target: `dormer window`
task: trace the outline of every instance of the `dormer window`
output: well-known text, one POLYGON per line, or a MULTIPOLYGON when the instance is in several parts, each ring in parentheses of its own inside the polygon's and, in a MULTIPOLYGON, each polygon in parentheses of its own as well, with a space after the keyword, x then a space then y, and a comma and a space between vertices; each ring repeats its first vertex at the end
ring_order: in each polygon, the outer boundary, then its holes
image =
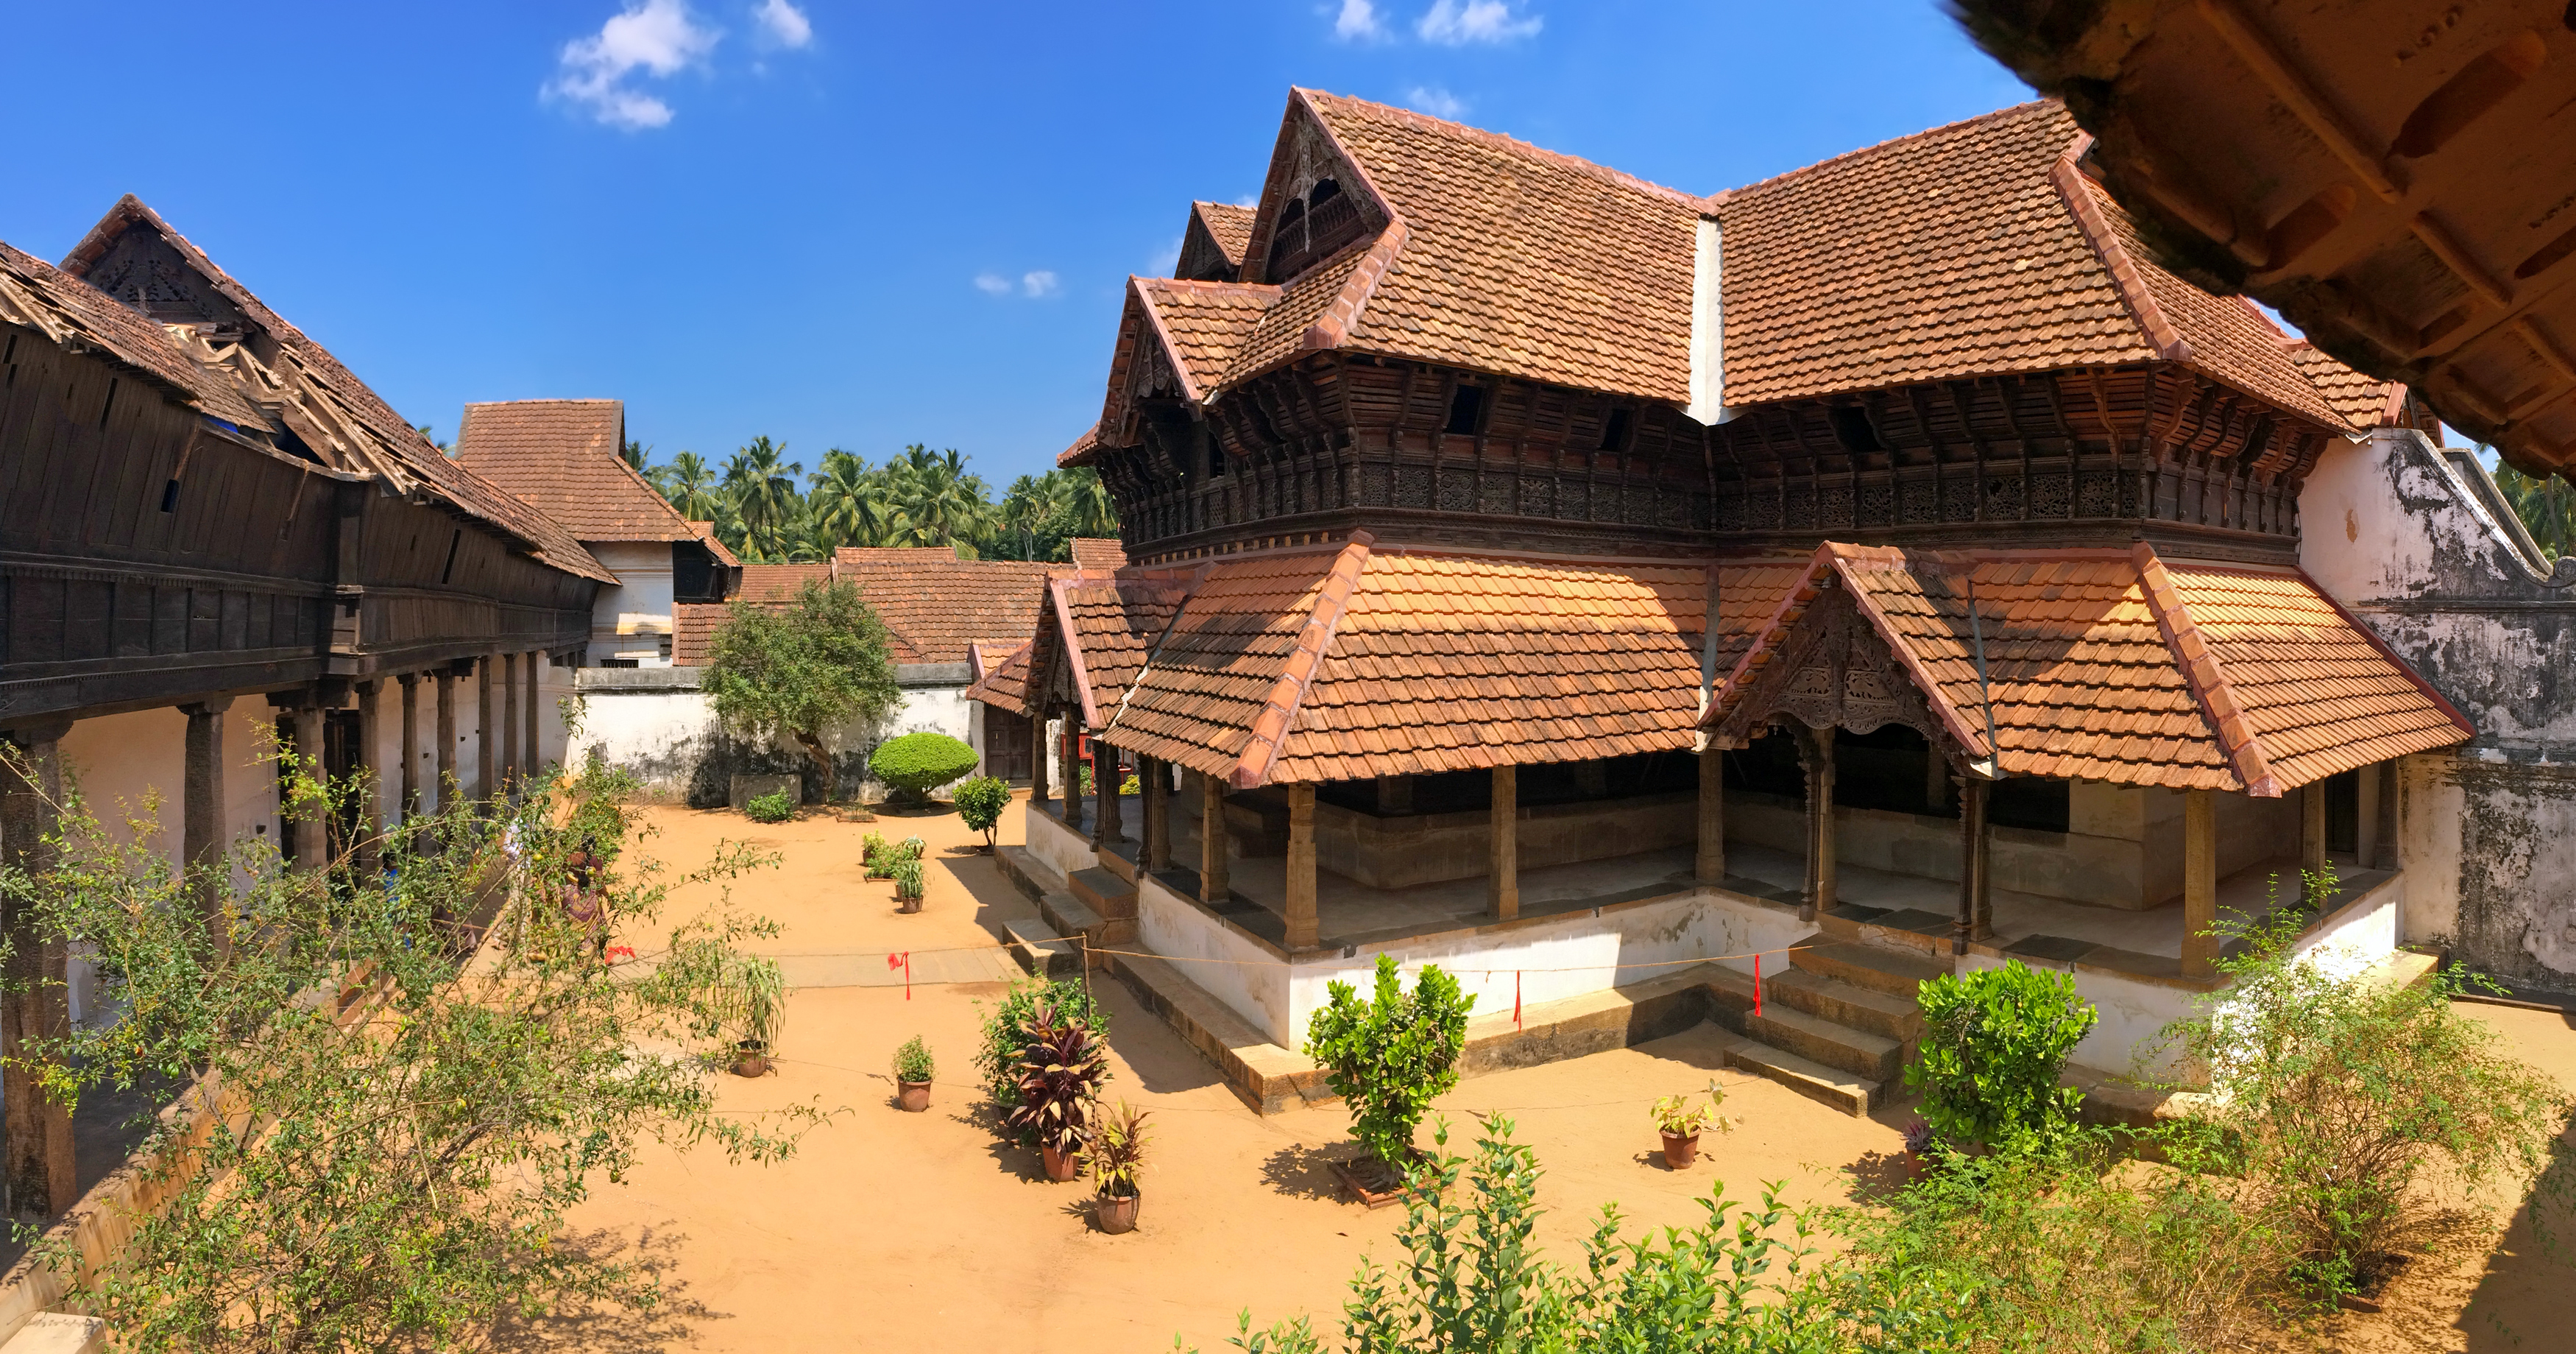
POLYGON ((1356 198, 1342 190, 1335 179, 1327 178, 1317 180, 1302 197, 1290 199, 1281 209, 1273 234, 1268 271, 1271 282, 1284 283, 1365 234, 1365 224, 1356 198))

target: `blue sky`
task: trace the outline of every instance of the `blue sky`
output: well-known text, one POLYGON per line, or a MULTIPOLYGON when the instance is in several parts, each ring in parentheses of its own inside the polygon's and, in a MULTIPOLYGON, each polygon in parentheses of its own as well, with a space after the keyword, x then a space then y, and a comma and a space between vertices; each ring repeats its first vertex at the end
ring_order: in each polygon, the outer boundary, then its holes
POLYGON ((909 441, 962 449, 993 484, 1042 467, 1095 417, 1125 276, 1167 269, 1191 198, 1242 199, 1256 191, 1292 83, 1436 111, 1694 192, 1709 192, 2030 97, 2020 83, 1973 48, 1932 0, 1836 4, 1653 4, 1614 0, 1202 0, 1202 4, 854 5, 812 0, 588 0, 582 3, 126 5, 107 23, 92 4, 11 5, 13 104, 44 112, 14 144, 0 240, 59 259, 122 192, 134 191, 410 416, 452 436, 463 401, 555 396, 622 397, 632 437, 717 458, 762 432, 810 467, 832 445, 879 459, 909 441))

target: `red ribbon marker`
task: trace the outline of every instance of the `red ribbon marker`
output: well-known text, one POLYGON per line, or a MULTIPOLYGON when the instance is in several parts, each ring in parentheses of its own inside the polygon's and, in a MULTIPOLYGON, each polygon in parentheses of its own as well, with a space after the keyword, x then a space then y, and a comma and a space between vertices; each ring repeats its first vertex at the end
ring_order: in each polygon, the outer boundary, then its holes
POLYGON ((887 962, 890 970, 899 967, 905 972, 905 997, 908 1002, 911 998, 911 986, 912 978, 909 961, 909 951, 887 954, 887 962))
POLYGON ((1514 1019, 1516 1029, 1521 1027, 1521 972, 1515 970, 1515 996, 1514 1019))
POLYGON ((1761 1016, 1761 976, 1760 953, 1758 952, 1753 956, 1754 970, 1754 992, 1753 1015, 1757 1017, 1761 1016))

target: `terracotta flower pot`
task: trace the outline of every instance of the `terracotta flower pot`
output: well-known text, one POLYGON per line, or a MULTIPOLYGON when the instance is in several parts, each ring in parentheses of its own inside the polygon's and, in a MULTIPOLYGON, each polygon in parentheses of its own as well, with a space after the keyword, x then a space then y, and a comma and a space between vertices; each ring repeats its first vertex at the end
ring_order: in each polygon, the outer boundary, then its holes
POLYGON ((1097 1197, 1095 1204, 1095 1220, 1101 1231, 1108 1234, 1122 1234, 1132 1231, 1136 1224, 1142 1195, 1117 1196, 1104 1193, 1097 1197))
POLYGON ((1041 1153, 1046 1176, 1052 1182, 1063 1182, 1073 1180, 1077 1173, 1078 1162, 1074 1154, 1062 1152, 1051 1146, 1041 1146, 1041 1153))
POLYGON ((898 1107, 905 1112, 925 1112, 929 1105, 931 1083, 927 1081, 915 1082, 899 1082, 898 1107))
POLYGON ((908 914, 921 912, 923 905, 923 896, 914 896, 906 897, 898 892, 897 899, 899 912, 908 914))
POLYGON ((756 1078, 766 1075, 771 1065, 763 1042, 755 1040, 743 1040, 738 1045, 732 1069, 736 1075, 749 1078, 756 1078))
POLYGON ((1694 1162, 1698 1146, 1699 1134, 1675 1135, 1666 1133, 1661 1135, 1663 1154, 1668 1167, 1674 1170, 1686 1169, 1694 1162))

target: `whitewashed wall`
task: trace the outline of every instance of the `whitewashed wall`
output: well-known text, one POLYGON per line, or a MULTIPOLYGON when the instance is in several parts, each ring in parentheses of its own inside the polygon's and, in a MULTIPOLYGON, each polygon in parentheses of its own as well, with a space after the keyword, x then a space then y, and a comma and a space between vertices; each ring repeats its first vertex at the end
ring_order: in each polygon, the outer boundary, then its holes
MULTIPOLYGON (((568 754, 575 761, 597 760, 631 772, 651 797, 677 802, 712 803, 734 771, 804 771, 808 759, 800 748, 745 743, 725 736, 697 684, 699 668, 586 669, 575 674, 584 722, 568 754)), ((918 730, 942 733, 984 751, 981 705, 964 698, 964 664, 903 665, 902 706, 880 725, 851 725, 831 740, 846 795, 855 783, 867 798, 882 795, 882 787, 864 778, 864 757, 885 739, 918 730)))
POLYGON ((666 542, 600 542, 587 544, 593 555, 619 578, 619 585, 600 588, 595 600, 589 651, 592 664, 610 658, 633 659, 639 667, 670 667, 670 661, 662 654, 661 637, 672 634, 675 613, 672 545, 666 542))

